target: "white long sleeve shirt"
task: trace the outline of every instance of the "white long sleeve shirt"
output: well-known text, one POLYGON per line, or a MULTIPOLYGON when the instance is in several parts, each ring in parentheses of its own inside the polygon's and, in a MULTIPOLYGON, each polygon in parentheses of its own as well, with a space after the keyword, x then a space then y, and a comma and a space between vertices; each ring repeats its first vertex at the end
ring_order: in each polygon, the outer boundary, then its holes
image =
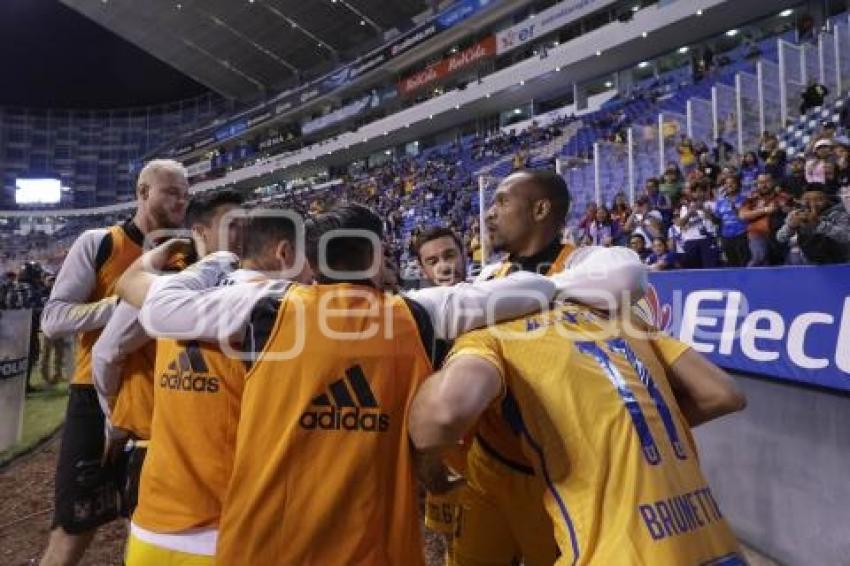
MULTIPOLYGON (((216 342, 238 340, 244 335, 253 309, 259 300, 266 296, 282 292, 290 282, 283 281, 268 281, 219 287, 214 287, 236 257, 226 252, 218 252, 178 274, 159 278, 151 287, 141 311, 140 320, 150 336, 216 342)), ((509 319, 545 308, 554 297, 558 289, 553 279, 530 273, 520 273, 503 279, 473 284, 463 284, 452 287, 436 287, 408 292, 406 297, 420 305, 429 315, 436 339, 449 340, 456 338, 460 333, 494 322, 509 319)))
POLYGON ((114 311, 117 304, 117 297, 112 296, 92 303, 87 302, 96 285, 97 270, 96 259, 98 251, 109 231, 105 229, 86 230, 78 237, 70 249, 56 278, 54 286, 42 313, 41 328, 47 338, 62 337, 100 328, 106 325, 114 311))

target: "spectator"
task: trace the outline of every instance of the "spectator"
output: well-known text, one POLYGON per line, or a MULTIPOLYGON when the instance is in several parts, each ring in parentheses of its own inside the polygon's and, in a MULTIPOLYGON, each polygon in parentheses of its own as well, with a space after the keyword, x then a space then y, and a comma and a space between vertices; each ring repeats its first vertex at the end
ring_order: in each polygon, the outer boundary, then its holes
POLYGON ((589 226, 587 233, 591 240, 593 245, 599 245, 608 247, 614 245, 615 240, 619 238, 621 230, 620 226, 613 220, 607 207, 599 206, 596 213, 596 218, 589 226))
POLYGON ((660 192, 660 184, 657 178, 654 177, 647 179, 645 186, 646 193, 645 194, 648 200, 649 209, 660 211, 665 220, 669 220, 672 213, 672 202, 670 198, 660 192))
POLYGON ((698 167, 713 186, 717 184, 718 176, 720 172, 720 167, 713 162, 711 154, 707 151, 699 154, 699 163, 698 167))
POLYGON ((740 172, 740 179, 741 191, 744 195, 748 195, 751 191, 755 184, 756 179, 762 170, 758 162, 758 158, 755 152, 749 151, 745 153, 741 163, 740 172))
POLYGON ((783 183, 786 176, 787 156, 785 150, 776 149, 766 157, 764 165, 764 172, 770 174, 775 179, 783 183))
POLYGON ((652 251, 647 257, 644 262, 652 271, 660 271, 674 269, 676 266, 676 254, 668 250, 667 243, 664 238, 658 237, 653 240, 652 245, 652 251))
POLYGON ((682 188, 681 175, 679 171, 675 166, 668 166, 664 173, 662 180, 658 187, 662 195, 666 197, 670 203, 674 203, 678 201, 682 188))
POLYGON ((623 227, 625 232, 630 233, 642 226, 645 219, 650 210, 649 197, 645 195, 641 195, 636 201, 631 214, 623 227))
POLYGON ((834 138, 834 151, 836 170, 836 176, 839 187, 850 186, 850 138, 844 136, 834 138))
POLYGON ((734 157, 734 148, 731 144, 721 137, 716 138, 716 144, 712 152, 713 161, 721 167, 732 161, 734 157))
POLYGON ((808 187, 802 198, 802 206, 789 214, 784 225, 777 234, 778 241, 789 245, 790 249, 788 260, 788 264, 804 264, 808 263, 825 264, 850 262, 850 213, 847 206, 850 202, 850 190, 846 187, 842 189, 842 202, 832 205, 822 186, 814 184, 808 187))
POLYGON ((687 173, 693 169, 696 165, 696 153, 694 149, 692 141, 684 135, 683 135, 677 147, 677 151, 679 158, 679 164, 682 170, 687 173))
POLYGON ((702 186, 698 186, 693 189, 690 197, 682 201, 678 216, 675 220, 676 225, 680 227, 684 251, 684 256, 682 262, 684 268, 716 268, 718 263, 717 251, 713 235, 714 227, 710 218, 710 213, 707 209, 705 200, 706 194, 702 186))
POLYGON ((750 258, 747 267, 768 266, 771 238, 771 217, 779 212, 779 202, 775 190, 768 175, 760 175, 757 180, 756 191, 746 201, 740 209, 739 217, 747 223, 747 234, 750 253, 750 258))
POLYGON ((611 215, 614 220, 617 221, 620 226, 624 226, 631 214, 631 209, 623 192, 618 192, 615 196, 611 211, 611 215))
POLYGON ((644 235, 640 233, 634 233, 629 238, 629 243, 628 247, 640 257, 641 261, 645 261, 651 252, 647 247, 644 235))
POLYGON ((802 101, 800 108, 801 115, 805 115, 810 109, 822 106, 825 98, 829 92, 827 88, 823 85, 812 79, 806 89, 801 95, 802 101))
POLYGON ((585 234, 587 233, 590 227, 591 223, 595 221, 597 213, 598 206, 596 202, 592 201, 587 204, 585 212, 578 225, 580 231, 585 234))
POLYGON ((805 187, 807 183, 806 178, 806 161, 804 155, 798 154, 791 160, 790 167, 790 174, 784 179, 783 186, 791 196, 798 200, 802 195, 805 187))
POLYGON ((763 160, 767 160, 772 153, 778 149, 779 145, 779 140, 775 135, 768 131, 764 131, 761 136, 759 142, 758 156, 763 160))
POLYGON ((720 238, 721 248, 725 256, 727 265, 731 267, 743 267, 749 260, 749 250, 747 236, 747 225, 739 216, 740 210, 746 199, 741 193, 739 183, 736 177, 731 176, 726 178, 724 196, 717 201, 715 208, 715 215, 720 225, 720 238))
POLYGON ((836 163, 837 162, 829 161, 824 164, 824 183, 823 181, 824 190, 829 197, 833 197, 837 196, 840 186, 838 176, 838 167, 836 163))
POLYGON ((821 139, 815 143, 814 148, 815 156, 807 161, 805 168, 805 175, 807 183, 816 183, 823 184, 825 181, 825 167, 827 162, 831 159, 833 142, 828 139, 821 139))

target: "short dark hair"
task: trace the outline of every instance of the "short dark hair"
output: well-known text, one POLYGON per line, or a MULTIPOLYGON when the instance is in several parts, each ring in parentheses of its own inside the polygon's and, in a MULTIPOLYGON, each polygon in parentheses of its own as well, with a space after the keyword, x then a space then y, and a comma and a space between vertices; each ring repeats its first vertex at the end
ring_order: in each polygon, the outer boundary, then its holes
POLYGON ((437 226, 427 230, 418 237, 416 239, 414 243, 414 249, 418 259, 421 261, 420 252, 423 245, 430 241, 445 237, 450 237, 454 241, 461 253, 463 253, 463 245, 459 237, 454 231, 447 227, 441 226, 437 226))
POLYGON ((544 197, 551 201, 555 216, 559 221, 565 219, 569 212, 571 203, 571 199, 567 184, 563 177, 553 170, 535 169, 524 169, 520 172, 527 176, 532 184, 540 189, 544 197))
MULTIPOLYGON (((383 240, 383 224, 381 218, 370 208, 357 204, 346 204, 319 215, 307 222, 305 233, 306 256, 319 281, 329 281, 333 279, 327 274, 321 273, 324 266, 319 263, 320 242, 323 235, 339 230, 361 230, 375 235, 379 240, 383 240)), ((372 267, 375 252, 371 240, 358 236, 336 236, 327 241, 325 252, 327 267, 337 271, 364 271, 372 267)))
POLYGON ((260 256, 271 246, 276 246, 282 241, 290 241, 294 247, 297 234, 294 219, 281 215, 268 216, 264 215, 249 216, 243 228, 245 234, 251 237, 244 237, 243 248, 243 255, 247 258, 256 258, 260 256))
POLYGON ((225 205, 243 206, 244 197, 238 192, 231 190, 223 190, 212 192, 197 194, 193 196, 187 208, 185 219, 186 226, 191 228, 193 224, 200 223, 208 226, 217 207, 225 205))

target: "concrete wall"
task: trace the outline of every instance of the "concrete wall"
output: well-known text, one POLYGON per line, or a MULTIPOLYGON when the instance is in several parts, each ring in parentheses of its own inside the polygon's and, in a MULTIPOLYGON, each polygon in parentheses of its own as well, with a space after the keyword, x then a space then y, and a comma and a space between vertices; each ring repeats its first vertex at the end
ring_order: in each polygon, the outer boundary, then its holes
POLYGON ((736 376, 748 399, 748 408, 743 412, 706 425, 695 430, 700 449, 702 466, 724 513, 740 538, 781 563, 795 566, 850 565, 850 397, 746 376, 736 376))

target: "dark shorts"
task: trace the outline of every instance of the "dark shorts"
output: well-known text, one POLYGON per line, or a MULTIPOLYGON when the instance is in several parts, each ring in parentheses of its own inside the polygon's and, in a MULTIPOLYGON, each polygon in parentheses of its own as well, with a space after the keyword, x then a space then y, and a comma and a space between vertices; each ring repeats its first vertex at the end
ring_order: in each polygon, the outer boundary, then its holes
POLYGON ((137 497, 138 479, 144 457, 144 448, 138 448, 125 452, 116 463, 101 464, 104 447, 104 416, 100 407, 94 387, 86 385, 71 385, 65 423, 63 429, 55 480, 55 508, 52 528, 61 527, 69 534, 78 534, 91 530, 122 516, 128 517, 134 508, 137 497))

